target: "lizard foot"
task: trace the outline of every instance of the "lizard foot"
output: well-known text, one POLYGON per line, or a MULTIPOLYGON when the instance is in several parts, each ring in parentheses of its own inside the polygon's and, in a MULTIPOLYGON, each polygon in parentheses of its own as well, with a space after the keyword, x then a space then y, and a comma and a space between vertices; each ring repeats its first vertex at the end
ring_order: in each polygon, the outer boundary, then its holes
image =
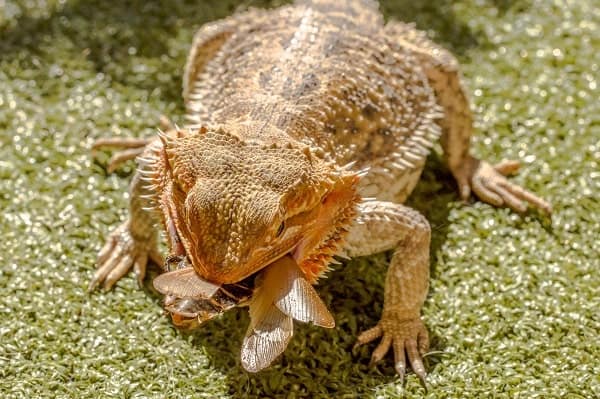
POLYGON ((426 387, 426 372, 423 364, 422 357, 429 347, 429 340, 428 333, 423 323, 419 317, 412 319, 398 321, 393 318, 386 318, 385 315, 376 326, 360 334, 355 345, 355 348, 381 337, 380 343, 372 353, 371 364, 379 363, 392 346, 394 354, 396 371, 403 382, 406 369, 406 354, 414 372, 419 378, 422 384, 426 387))
POLYGON ((94 152, 98 149, 103 148, 120 148, 122 150, 115 153, 110 159, 106 170, 111 173, 115 170, 122 164, 128 160, 135 159, 138 155, 142 154, 147 144, 152 140, 148 139, 115 137, 109 138, 97 139, 92 146, 92 152, 94 152))
POLYGON ((519 169, 520 165, 518 161, 503 161, 493 166, 486 162, 471 157, 470 162, 465 162, 464 166, 455 174, 459 187, 461 196, 463 200, 467 200, 472 190, 476 196, 483 201, 495 206, 507 206, 517 212, 521 213, 526 211, 528 203, 548 214, 552 211, 551 205, 543 199, 515 184, 510 182, 506 177, 519 169))
POLYGON ((128 221, 126 221, 110 234, 106 243, 98 254, 97 265, 98 267, 88 287, 89 292, 93 290, 101 284, 107 290, 109 289, 132 268, 133 268, 139 284, 142 285, 145 276, 148 259, 160 265, 163 265, 163 259, 157 249, 156 243, 153 239, 145 240, 135 239, 130 230, 128 221))

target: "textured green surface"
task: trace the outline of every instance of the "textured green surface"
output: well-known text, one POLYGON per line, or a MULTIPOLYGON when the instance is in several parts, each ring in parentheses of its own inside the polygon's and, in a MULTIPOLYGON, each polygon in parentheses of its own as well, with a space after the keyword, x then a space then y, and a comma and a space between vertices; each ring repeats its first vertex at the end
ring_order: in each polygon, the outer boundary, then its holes
MULTIPOLYGON (((385 255, 351 261, 320 284, 320 291, 336 316, 337 328, 332 331, 301 325, 283 357, 268 370, 252 376, 239 367, 238 352, 248 319, 245 310, 231 312, 192 335, 179 334, 162 314, 157 296, 138 288, 130 275, 112 292, 87 295, 84 289, 92 274, 95 255, 107 233, 125 216, 125 192, 133 166, 129 164, 114 175, 105 174, 106 153, 95 162, 87 151, 92 141, 102 136, 150 136, 161 112, 180 121, 182 105, 179 93, 181 70, 193 32, 203 22, 228 15, 238 6, 235 2, 149 1, 115 2, 0 0, 0 394, 1 398, 83 397, 420 397, 426 394, 411 373, 403 391, 388 360, 377 369, 367 367, 372 346, 350 353, 357 332, 374 324, 381 310, 385 255)), ((517 180, 554 203, 555 213, 551 222, 534 213, 521 216, 477 202, 465 205, 458 201, 451 178, 434 156, 411 203, 427 214, 434 228, 431 290, 424 313, 433 338, 432 353, 427 356, 431 398, 600 398, 600 203, 600 105, 598 101, 600 14, 593 1, 436 0, 419 7, 416 2, 387 0, 383 7, 389 17, 413 21, 455 52, 462 61, 477 115, 478 134, 473 151, 486 159, 517 158, 525 162, 517 180)))

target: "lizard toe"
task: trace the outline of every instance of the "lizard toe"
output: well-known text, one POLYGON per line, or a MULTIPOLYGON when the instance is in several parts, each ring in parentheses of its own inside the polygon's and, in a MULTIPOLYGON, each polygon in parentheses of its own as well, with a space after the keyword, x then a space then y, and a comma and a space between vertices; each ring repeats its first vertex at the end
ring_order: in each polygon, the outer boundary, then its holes
POLYGON ((370 364, 373 365, 379 362, 385 355, 389 350, 391 346, 392 342, 392 336, 388 334, 384 334, 377 348, 373 351, 370 364))
POLYGON ((110 159, 106 170, 110 173, 114 172, 117 168, 127 161, 134 159, 139 155, 141 155, 144 151, 144 146, 139 148, 132 148, 116 152, 110 159))
POLYGON ((519 170, 521 165, 519 161, 511 160, 503 160, 496 164, 495 164, 493 168, 499 173, 504 176, 508 176, 514 174, 519 170))
POLYGON ((95 154, 97 150, 104 148, 117 148, 122 150, 115 153, 110 159, 107 166, 107 170, 110 174, 117 169, 120 165, 129 160, 134 159, 139 155, 143 153, 146 145, 150 143, 150 139, 138 138, 111 137, 107 138, 102 138, 95 141, 91 146, 92 154, 95 154))
POLYGON ((354 346, 354 350, 355 349, 362 345, 370 342, 378 338, 382 335, 382 329, 380 325, 379 324, 374 327, 368 330, 361 333, 357 339, 357 341, 354 346))

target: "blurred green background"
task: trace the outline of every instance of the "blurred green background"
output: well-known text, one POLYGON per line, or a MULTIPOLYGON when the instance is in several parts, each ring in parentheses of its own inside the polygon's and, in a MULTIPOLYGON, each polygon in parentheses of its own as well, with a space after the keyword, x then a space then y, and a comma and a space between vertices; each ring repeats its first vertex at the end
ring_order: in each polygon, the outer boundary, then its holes
POLYGON ((368 366, 372 346, 350 353, 357 333, 376 324, 382 307, 382 290, 387 254, 351 261, 335 269, 318 287, 337 320, 336 330, 300 325, 286 352, 271 368, 254 376, 240 369, 239 350, 248 319, 245 309, 232 311, 193 334, 179 333, 161 311, 160 299, 148 290, 139 290, 132 276, 125 277, 112 292, 87 295, 85 289, 93 271, 96 254, 107 234, 126 216, 126 190, 134 165, 130 163, 112 175, 105 174, 106 153, 93 160, 88 149, 95 138, 110 136, 150 136, 162 112, 179 122, 183 113, 180 91, 181 72, 194 31, 202 24, 250 6, 274 7, 279 1, 88 1, 0 0, 0 371, 1 398, 159 398, 212 397, 415 398, 600 398, 600 134, 598 93, 600 58, 600 9, 594 0, 481 0, 383 1, 382 8, 387 18, 412 21, 459 56, 478 121, 473 153, 491 161, 510 158, 523 160, 523 170, 514 179, 552 202, 556 210, 551 221, 533 212, 523 216, 477 202, 460 203, 451 177, 435 153, 410 203, 427 215, 433 227, 431 291, 423 313, 433 337, 432 353, 426 357, 430 387, 427 394, 410 373, 403 389, 394 375, 390 357, 375 369, 368 366))

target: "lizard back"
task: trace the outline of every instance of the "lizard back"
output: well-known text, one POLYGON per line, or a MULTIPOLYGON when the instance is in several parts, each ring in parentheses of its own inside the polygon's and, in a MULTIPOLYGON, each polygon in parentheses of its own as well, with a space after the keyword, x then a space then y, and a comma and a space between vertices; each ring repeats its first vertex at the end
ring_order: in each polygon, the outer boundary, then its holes
POLYGON ((361 195, 403 201, 415 185, 432 142, 439 136, 439 129, 434 122, 441 113, 426 78, 412 52, 396 44, 385 34, 383 20, 374 2, 363 0, 340 2, 321 0, 301 2, 275 10, 252 10, 235 16, 200 31, 190 54, 184 79, 187 119, 190 124, 225 124, 243 126, 236 131, 246 139, 268 143, 292 139, 321 150, 324 157, 342 165, 354 161, 356 168, 371 168, 361 184, 361 195))

